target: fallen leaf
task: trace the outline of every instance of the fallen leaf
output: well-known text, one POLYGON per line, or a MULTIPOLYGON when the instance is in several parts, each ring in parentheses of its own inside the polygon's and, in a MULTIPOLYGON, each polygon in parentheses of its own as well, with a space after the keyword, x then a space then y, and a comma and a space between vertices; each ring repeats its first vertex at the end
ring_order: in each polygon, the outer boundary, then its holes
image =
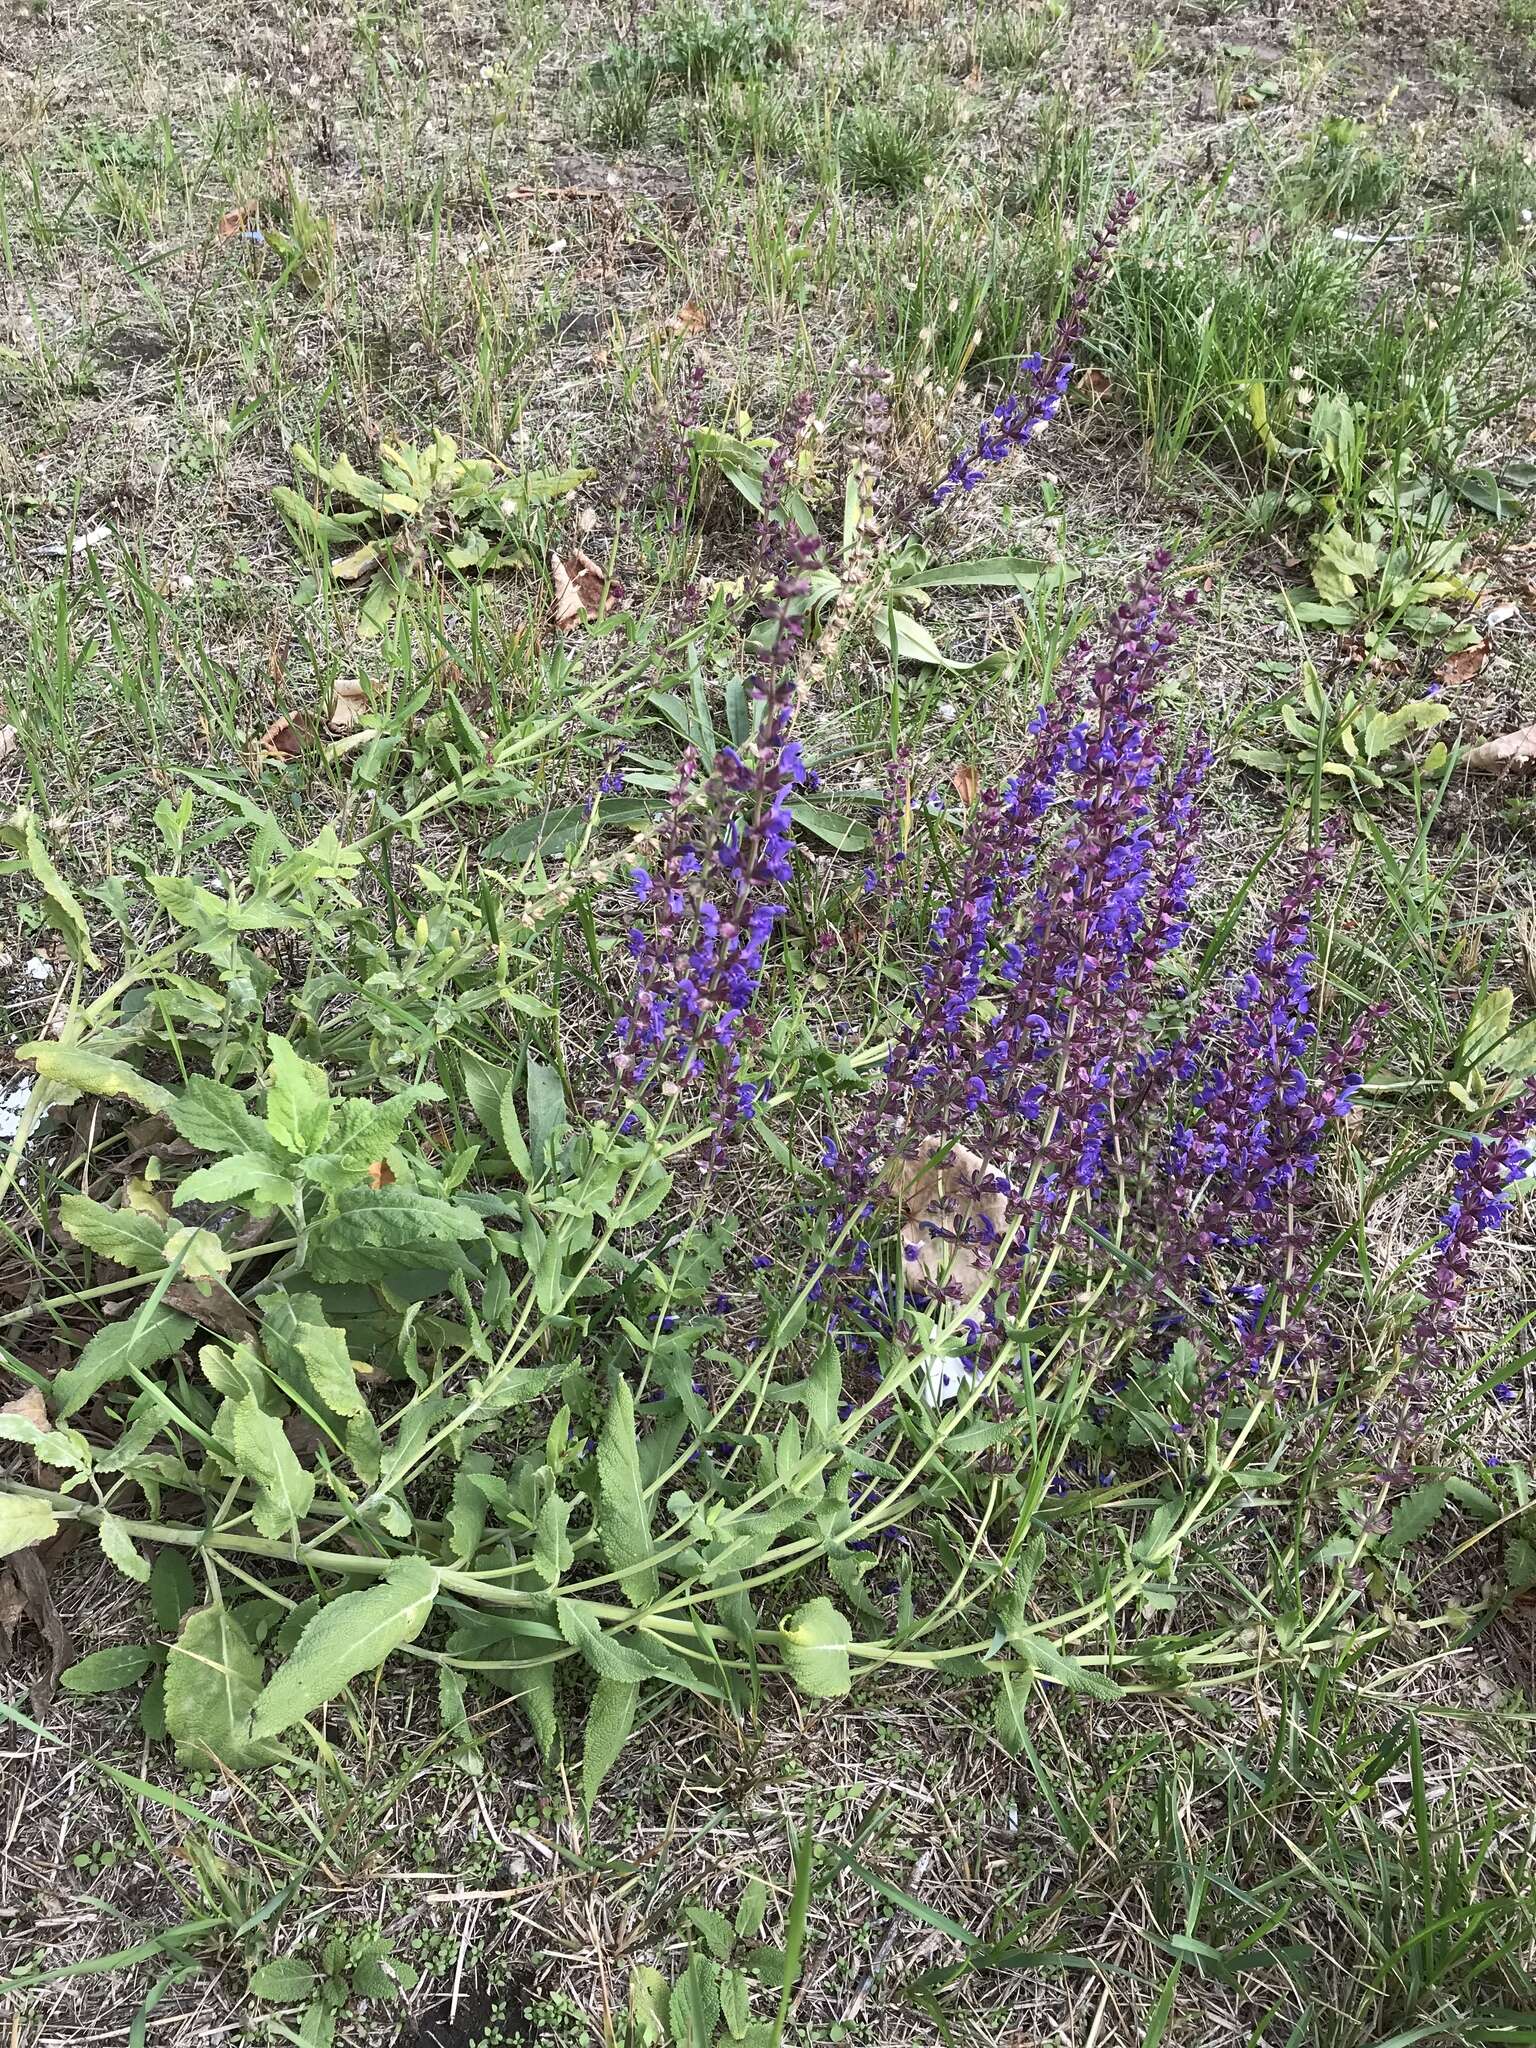
POLYGON ((1079 390, 1097 402, 1108 395, 1112 387, 1112 381, 1107 373, 1097 368, 1088 368, 1081 373, 1077 381, 1079 390))
POLYGON ((608 582, 604 568, 579 549, 563 557, 552 553, 550 559, 555 594, 554 623, 559 632, 569 631, 586 620, 596 618, 613 609, 624 595, 623 587, 616 579, 608 582))
POLYGON ((1487 664, 1491 655, 1491 646, 1486 640, 1482 640, 1447 658, 1438 671, 1438 679, 1443 683, 1454 685, 1467 683, 1475 678, 1487 664))
POLYGON ((953 769, 950 780, 963 804, 970 806, 976 801, 980 790, 980 780, 978 770, 971 764, 962 764, 953 769))
POLYGON ((0 725, 0 763, 4 762, 17 751, 19 744, 19 736, 15 727, 9 724, 0 725))
POLYGON ((230 239, 241 233, 256 220, 259 212, 259 201, 250 200, 227 211, 217 223, 216 238, 220 241, 230 239))
POLYGON ((302 749, 302 735, 292 722, 285 718, 279 718, 262 734, 257 744, 258 757, 262 760, 288 762, 297 759, 302 749))
POLYGON ((19 1396, 0 1406, 0 1416, 13 1416, 32 1423, 44 1431, 51 1427, 45 1401, 40 1390, 33 1386, 27 1386, 19 1396))
POLYGON ((395 1184, 396 1177, 386 1161, 380 1159, 370 1164, 367 1171, 367 1178, 370 1186, 377 1189, 395 1184))
POLYGON ((0 1665, 9 1664, 14 1658, 17 1627, 22 1620, 29 1621, 48 1649, 47 1666, 29 1685, 29 1696, 34 1715, 45 1711, 55 1692, 59 1675, 74 1659, 74 1644, 63 1624, 49 1590, 43 1559, 38 1549, 32 1548, 13 1553, 0 1570, 0 1665))
POLYGON ((1471 771, 1491 775, 1525 774, 1536 773, 1536 723, 1475 746, 1464 757, 1465 766, 1471 771))
POLYGON ((1006 1189, 1001 1179, 978 1154, 961 1145, 952 1146, 941 1161, 933 1157, 946 1143, 936 1136, 923 1139, 914 1156, 891 1161, 885 1182, 904 1210, 901 1234, 907 1288, 939 1291, 952 1300, 969 1300, 992 1278, 991 1249, 1006 1231, 1006 1189))
POLYGON ((356 726, 368 708, 368 702, 362 683, 355 677, 338 677, 333 687, 328 720, 329 730, 338 733, 346 732, 356 726))
POLYGON ((700 335, 707 330, 709 323, 708 314, 695 301, 687 300, 672 314, 666 324, 667 330, 675 334, 700 335))

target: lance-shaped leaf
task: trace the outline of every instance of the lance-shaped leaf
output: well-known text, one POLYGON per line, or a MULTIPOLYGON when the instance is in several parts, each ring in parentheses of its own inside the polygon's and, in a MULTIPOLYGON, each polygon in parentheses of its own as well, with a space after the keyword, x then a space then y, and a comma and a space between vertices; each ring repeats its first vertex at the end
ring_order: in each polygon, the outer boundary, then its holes
POLYGON ((627 1597, 637 1606, 656 1598, 659 1583, 655 1564, 651 1560, 649 1516, 645 1502, 636 1434, 633 1400, 627 1381, 616 1379, 598 1446, 599 1502, 597 1528, 605 1559, 620 1576, 627 1597))
POLYGON ((393 1650, 414 1640, 426 1624, 438 1591, 439 1573, 414 1557, 397 1563, 378 1585, 331 1600, 307 1625, 288 1661, 272 1677, 253 1710, 252 1731, 259 1739, 279 1734, 342 1692, 353 1678, 379 1667, 393 1650))
POLYGON ((205 1766, 210 1758, 234 1771, 271 1759, 272 1750, 252 1737, 250 1715, 261 1688, 261 1667, 256 1654, 232 1613, 219 1603, 188 1614, 167 1659, 164 1683, 165 1728, 184 1764, 205 1766))

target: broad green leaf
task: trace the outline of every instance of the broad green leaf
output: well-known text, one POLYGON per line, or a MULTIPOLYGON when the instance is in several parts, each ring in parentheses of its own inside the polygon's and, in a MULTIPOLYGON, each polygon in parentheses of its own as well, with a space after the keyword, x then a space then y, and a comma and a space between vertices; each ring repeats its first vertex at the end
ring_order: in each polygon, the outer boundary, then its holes
POLYGON ((1510 1590, 1516 1593, 1527 1593, 1536 1583, 1536 1545, 1524 1537, 1514 1537, 1508 1543, 1505 1553, 1505 1575, 1510 1590))
POLYGON ((953 673, 967 673, 989 665, 987 661, 956 661, 945 655, 928 628, 908 613, 893 607, 888 614, 888 643, 893 654, 899 659, 918 663, 953 673))
POLYGON ((632 1968, 629 1980, 629 2010, 640 2048, 663 2048, 669 2037, 669 2013, 670 1993, 666 1977, 652 1965, 638 1964, 632 1968))
POLYGON ((550 1164, 550 1151, 567 1120, 564 1084, 557 1069, 541 1060, 530 1050, 527 1055, 525 1089, 528 1125, 527 1143, 534 1176, 538 1175, 550 1164))
POLYGON ((657 1597, 658 1571, 651 1559, 650 1518, 644 1497, 632 1397, 627 1381, 618 1376, 613 1387, 597 1451, 599 1490, 597 1529, 605 1560, 619 1575, 628 1599, 639 1606, 657 1597))
POLYGON ((406 1559, 395 1565, 378 1585, 337 1598, 323 1607, 306 1628, 290 1658, 269 1681, 254 1710, 251 1728, 259 1738, 279 1734, 339 1694, 354 1677, 379 1668, 391 1651, 414 1640, 425 1625, 437 1595, 439 1574, 418 1559, 406 1559))
POLYGON ((319 1980, 311 1967, 297 1958, 287 1957, 270 1960, 253 1970, 248 1981, 248 1987, 253 1996, 271 2003, 291 2003, 310 1998, 316 1990, 319 1980))
POLYGON ((23 806, 0 824, 0 846, 10 846, 19 856, 18 863, 4 863, 6 869, 18 866, 28 872, 43 893, 51 923, 64 934, 73 954, 89 969, 99 970, 102 963, 91 947, 88 925, 81 904, 57 870, 40 833, 35 813, 23 806))
POLYGON ((1030 1688, 1030 1681, 1005 1672, 1002 1676, 994 1708, 994 1727, 1000 1742, 1010 1756, 1017 1757, 1023 1753, 1028 1732, 1028 1725, 1025 1710, 1030 1688))
POLYGON ((1052 566, 1042 558, 1015 556, 981 558, 929 567, 902 577, 899 588, 956 588, 989 587, 1024 589, 1033 587, 1052 566))
POLYGON ((242 1473, 257 1484, 260 1494, 252 1515, 262 1534, 274 1539, 293 1534, 313 1503, 316 1479, 301 1464, 278 1418, 264 1411, 251 1396, 233 1402, 229 1444, 242 1473))
POLYGON ((253 1116, 235 1090, 205 1077, 193 1077, 171 1106, 170 1115, 181 1137, 199 1149, 215 1154, 236 1153, 260 1153, 271 1150, 271 1137, 266 1125, 253 1116))
POLYGON ((149 1584, 151 1609, 157 1628, 165 1635, 178 1630, 185 1615, 197 1604, 191 1570, 181 1550, 167 1546, 158 1550, 151 1566, 149 1584))
POLYGON ((210 1758, 234 1771, 269 1760, 272 1751, 252 1738, 249 1715, 260 1690, 261 1668, 256 1654, 235 1618, 220 1604, 189 1612, 168 1655, 165 1673, 165 1715, 167 1731, 183 1764, 205 1767, 210 1758))
POLYGON ((455 1764, 469 1775, 478 1777, 484 1773, 484 1760, 480 1752, 478 1737, 469 1719, 466 1704, 466 1677, 445 1664, 439 1667, 439 1709, 444 1731, 455 1746, 455 1764))
POLYGON ((47 1501, 0 1490, 0 1558, 45 1542, 56 1533, 59 1523, 47 1501))
POLYGON ((322 1403, 336 1415, 346 1418, 362 1415, 368 1407, 349 1353, 345 1333, 325 1323, 319 1301, 304 1295, 292 1301, 296 1317, 290 1336, 303 1361, 311 1387, 322 1403))
POLYGON ((831 1698, 847 1694, 852 1684, 848 1648, 853 1636, 848 1619, 823 1595, 802 1606, 780 1624, 781 1649, 786 1668, 799 1690, 815 1698, 831 1698))
POLYGON ((151 1650, 137 1645, 121 1645, 102 1649, 78 1661, 60 1674, 59 1683, 65 1690, 78 1695, 93 1695, 122 1690, 134 1683, 149 1669, 154 1660, 151 1650))
POLYGON ((640 1689, 639 1683, 604 1677, 597 1684, 588 1711, 584 1734, 581 1776, 584 1809, 590 1813, 602 1784, 631 1732, 640 1689))
POLYGON ((170 1091, 144 1077, 127 1063, 77 1046, 46 1041, 26 1043, 17 1049, 18 1056, 32 1061, 40 1078, 54 1087, 108 1098, 123 1097, 152 1112, 164 1112, 173 1102, 170 1091))
POLYGON ((562 1597, 556 1601, 556 1619, 562 1636, 571 1647, 578 1650, 589 1665, 602 1678, 637 1683, 657 1674, 657 1667, 627 1640, 603 1629, 600 1617, 589 1602, 562 1597))
POLYGON ((59 1200, 59 1221, 68 1235, 87 1249, 133 1271, 144 1273, 161 1271, 167 1263, 164 1246, 169 1233, 164 1225, 132 1209, 111 1209, 89 1197, 70 1193, 59 1200))
POLYGON ((734 1919, 734 1931, 737 1938, 743 1940, 753 1940, 760 1934, 765 1919, 769 1898, 767 1886, 760 1877, 754 1876, 748 1882, 743 1891, 734 1919))
POLYGON ((22 1444, 40 1461, 76 1472, 88 1471, 92 1462, 90 1446, 84 1436, 72 1429, 55 1429, 39 1423, 29 1415, 0 1413, 0 1440, 22 1444))
POLYGON ((531 1562, 551 1588, 570 1566, 573 1559, 573 1550, 566 1533, 572 1509, 572 1503, 553 1493, 540 1505, 531 1562))
POLYGON ((319 510, 289 485, 276 485, 272 492, 273 500, 279 511, 293 527, 328 545, 346 544, 354 538, 353 529, 335 517, 319 510))
POLYGON ((354 1996, 371 1999, 395 1998, 414 1987, 419 1980, 419 1974, 413 1965, 393 1953, 392 1944, 379 1938, 354 1959, 351 1970, 351 1990, 354 1996))
POLYGON ((102 1387, 175 1356, 193 1335, 195 1326, 189 1319, 158 1304, 152 1309, 138 1311, 126 1320, 100 1330, 91 1338, 72 1365, 56 1375, 49 1394, 61 1421, 86 1404, 102 1387))
POLYGON ((686 1918, 704 1939, 711 1953, 719 1962, 727 1960, 734 1945, 734 1931, 729 1920, 718 1910, 694 1904, 685 1908, 686 1918))
POLYGON ((1122 1696, 1122 1690, 1116 1683, 1062 1651, 1046 1638, 1021 1629, 1010 1629, 1007 1634, 1010 1645, 1031 1670, 1071 1690, 1102 1700, 1113 1700, 1122 1696))
POLYGON ((1393 1513, 1390 1528, 1377 1546, 1383 1555, 1392 1558, 1400 1556, 1407 1548, 1424 1537, 1439 1518, 1447 1503, 1449 1489, 1444 1481, 1436 1480, 1421 1485, 1399 1502, 1393 1513))
POLYGON ((475 1240, 484 1237, 484 1223, 476 1211, 463 1202, 452 1202, 399 1186, 359 1189, 338 1199, 336 1216, 323 1227, 324 1247, 336 1264, 339 1254, 358 1249, 407 1252, 449 1241, 475 1240))
POLYGON ((190 1174, 179 1184, 174 1198, 176 1206, 193 1200, 213 1205, 239 1200, 251 1207, 291 1208, 298 1200, 298 1185, 275 1165, 270 1154, 247 1152, 227 1156, 190 1174))
POLYGON ((135 1546, 126 1524, 115 1515, 105 1511, 96 1529, 104 1554, 125 1576, 139 1584, 148 1584, 152 1567, 135 1546))
POLYGON ((669 2007, 669 2020, 674 2048, 713 2048, 716 2027, 720 2019, 719 1966, 708 1956, 695 1952, 673 1987, 669 2007))
POLYGON ((273 1138, 284 1149, 302 1158, 321 1150, 330 1126, 332 1111, 325 1071, 300 1057, 286 1038, 269 1032, 270 1082, 266 1105, 266 1124, 273 1138))

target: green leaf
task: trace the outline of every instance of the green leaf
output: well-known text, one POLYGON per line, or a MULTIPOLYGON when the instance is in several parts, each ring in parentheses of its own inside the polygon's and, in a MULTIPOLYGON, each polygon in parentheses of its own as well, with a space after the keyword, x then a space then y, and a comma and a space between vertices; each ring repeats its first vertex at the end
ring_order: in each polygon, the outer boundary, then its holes
POLYGON ((525 1095, 528 1123, 528 1152, 535 1177, 549 1165, 552 1148, 567 1119, 564 1085, 558 1070, 540 1060, 530 1049, 527 1056, 525 1095))
POLYGON ((639 1683, 610 1678, 599 1679, 588 1712, 584 1734, 581 1774, 583 1807, 590 1814, 602 1784, 632 1730, 640 1688, 639 1683))
POLYGON ((246 1152, 227 1156, 188 1175, 176 1188, 175 1206, 191 1201, 217 1205, 237 1200, 251 1207, 291 1208, 298 1199, 297 1183, 275 1166, 270 1154, 246 1152))
POLYGON ((29 873, 45 897, 50 922, 63 933, 73 954, 88 968, 99 971, 102 963, 90 946, 89 928, 81 905, 54 865, 39 830, 35 813, 22 806, 0 825, 0 845, 12 847, 20 857, 16 864, 29 873))
POLYGON ((103 1328, 91 1338, 72 1365, 55 1376, 49 1396, 61 1421, 86 1404, 102 1387, 171 1358, 184 1347, 196 1328, 191 1320, 158 1304, 153 1309, 139 1311, 124 1322, 103 1328))
POLYGON ((851 1677, 848 1647, 852 1640, 851 1624, 827 1597, 820 1596, 803 1605, 780 1624, 781 1653, 790 1676, 801 1691, 815 1698, 839 1697, 850 1692, 851 1677))
POLYGON ((26 1043, 17 1048, 17 1056, 32 1061, 40 1078, 52 1087, 109 1098, 123 1097, 154 1113, 168 1110, 173 1100, 170 1091, 145 1078, 127 1063, 79 1046, 46 1041, 26 1043))
POLYGON ((953 660, 946 656, 927 628, 909 614, 893 607, 888 614, 888 643, 893 654, 899 659, 918 663, 953 673, 967 673, 987 665, 985 661, 962 662, 953 660))
POLYGON ((1121 1698, 1122 1690, 1116 1683, 1063 1652, 1047 1639, 1021 1628, 1008 1628, 1006 1639, 1030 1670, 1059 1684, 1069 1690, 1107 1701, 1121 1698))
POLYGON ((651 1559, 650 1520, 644 1497, 631 1391, 625 1379, 616 1377, 597 1450, 599 1501, 596 1523, 604 1558, 619 1575, 628 1598, 638 1606, 656 1598, 659 1582, 656 1566, 651 1559))
POLYGON ((213 1154, 270 1152, 271 1140, 267 1127, 253 1116, 235 1090, 202 1076, 192 1078, 171 1106, 170 1115, 181 1137, 199 1149, 213 1154))
POLYGON ((41 1461, 76 1472, 89 1470, 92 1460, 90 1445, 82 1434, 72 1429, 51 1429, 27 1415, 0 1413, 0 1442, 8 1441, 24 1445, 41 1461))
POLYGON ((573 1503, 553 1493, 540 1506, 531 1561, 548 1586, 553 1587, 572 1563, 574 1552, 566 1534, 573 1503))
POLYGON ((479 1214, 466 1203, 452 1202, 396 1185, 356 1190, 339 1198, 335 1217, 312 1232, 312 1241, 322 1238, 328 1266, 345 1267, 341 1255, 351 1251, 369 1249, 404 1253, 440 1243, 484 1238, 484 1224, 479 1214))
POLYGON ((273 2003, 293 2003, 313 1997, 319 1981, 314 1970, 297 1958, 286 1957, 271 1960, 252 1970, 247 1986, 254 1997, 273 2003))
POLYGON ((273 1138, 283 1149, 302 1158, 321 1150, 330 1127, 332 1109, 326 1077, 322 1069, 300 1057, 286 1038, 269 1033, 268 1046, 271 1064, 270 1083, 266 1104, 266 1124, 273 1138))
POLYGON ((793 823, 836 852, 857 852, 865 850, 871 842, 871 832, 865 824, 824 806, 798 799, 790 802, 788 806, 793 823))
POLYGON ((322 1403, 342 1419, 366 1413, 367 1403, 351 1359, 345 1333, 325 1322, 319 1301, 310 1296, 298 1296, 292 1302, 295 1319, 289 1335, 302 1358, 312 1390, 322 1403))
POLYGON ((307 1626, 292 1655, 267 1684, 251 1717, 253 1733, 260 1738, 280 1733, 339 1694, 352 1679, 381 1666, 391 1651, 414 1640, 426 1623, 438 1593, 439 1573, 418 1559, 410 1558, 397 1563, 377 1586, 344 1595, 326 1605, 307 1626))
POLYGON ((1032 588, 1051 567, 1043 558, 1008 556, 982 558, 931 567, 903 576, 898 587, 902 589, 993 587, 1023 589, 1032 588))
POLYGON ((669 2018, 674 2048, 713 2048, 716 2027, 720 2019, 719 1968, 708 1956, 695 1953, 673 1987, 669 2007, 669 2018))
POLYGON ((0 1490, 0 1558, 45 1542, 56 1533, 59 1526, 57 1519, 46 1501, 0 1490))
POLYGON ((1510 1591, 1517 1593, 1528 1592, 1536 1583, 1536 1545, 1524 1537, 1514 1537, 1508 1542, 1505 1553, 1505 1574, 1510 1591))
POLYGON ((600 1678, 637 1683, 656 1675, 658 1667, 619 1635, 603 1630, 600 1617, 589 1602, 561 1597, 556 1602, 556 1621, 564 1640, 579 1653, 600 1678))
POLYGON ((466 1704, 466 1677, 445 1664, 439 1667, 439 1710, 445 1733, 455 1746, 454 1763, 469 1775, 478 1777, 483 1774, 484 1764, 477 1735, 469 1719, 466 1704))
POLYGON ((1005 1672, 1002 1676, 994 1708, 994 1729, 1003 1747, 1011 1757, 1018 1757, 1024 1750, 1028 1732, 1025 1708, 1030 1687, 1028 1681, 1005 1672))
POLYGON ((59 1200, 59 1221, 68 1235, 86 1248, 130 1270, 145 1273, 163 1270, 165 1263, 166 1226, 145 1215, 131 1209, 111 1209, 89 1197, 70 1193, 59 1200))
POLYGON ((252 1395, 233 1402, 229 1442, 240 1472, 256 1483, 260 1494, 252 1516, 262 1534, 274 1540, 294 1533, 314 1502, 315 1476, 302 1466, 278 1418, 262 1409, 252 1395))
POLYGON ((697 1905, 690 1905, 685 1908, 685 1917, 704 1939, 712 1955, 721 1962, 728 1959, 734 1944, 734 1930, 726 1916, 717 1910, 697 1905))
POLYGON ((103 1554, 126 1576, 138 1584, 148 1584, 151 1570, 150 1564, 136 1548, 126 1525, 118 1516, 104 1511, 97 1531, 103 1554))
POLYGON ((1377 1547, 1382 1555, 1394 1559, 1428 1533, 1446 1506, 1449 1490, 1444 1481, 1436 1480, 1421 1485, 1401 1500, 1394 1511, 1389 1529, 1377 1547))
POLYGON ((122 1690, 136 1682, 150 1667, 154 1660, 151 1650, 139 1645, 120 1645, 100 1650, 80 1660, 61 1673, 59 1683, 65 1690, 78 1695, 95 1695, 122 1690))
POLYGON ((149 1581, 151 1610, 157 1627, 162 1633, 169 1634, 179 1629, 182 1619, 195 1606, 196 1596, 190 1567, 181 1551, 170 1547, 158 1550, 151 1567, 149 1581))
POLYGON ((744 1889, 736 1911, 734 1929, 737 1939, 754 1940, 761 1931, 769 1901, 768 1887, 760 1877, 754 1876, 748 1882, 744 1889))

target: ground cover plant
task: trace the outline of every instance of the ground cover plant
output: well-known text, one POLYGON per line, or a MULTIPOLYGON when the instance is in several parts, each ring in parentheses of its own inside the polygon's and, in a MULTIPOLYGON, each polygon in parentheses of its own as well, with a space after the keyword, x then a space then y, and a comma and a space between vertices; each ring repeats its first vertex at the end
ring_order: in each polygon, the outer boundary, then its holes
POLYGON ((0 706, 0 1738, 0 1977, 14 2041, 327 2043, 1510 2042, 1536 2037, 1528 1220, 1536 1108, 1529 224, 1529 48, 1516 9, 1446 21, 1439 43, 1330 8, 1180 8, 1145 20, 1056 3, 1020 10, 381 11, 112 22, 81 93, 77 23, 29 13, 3 73, 0 706))

